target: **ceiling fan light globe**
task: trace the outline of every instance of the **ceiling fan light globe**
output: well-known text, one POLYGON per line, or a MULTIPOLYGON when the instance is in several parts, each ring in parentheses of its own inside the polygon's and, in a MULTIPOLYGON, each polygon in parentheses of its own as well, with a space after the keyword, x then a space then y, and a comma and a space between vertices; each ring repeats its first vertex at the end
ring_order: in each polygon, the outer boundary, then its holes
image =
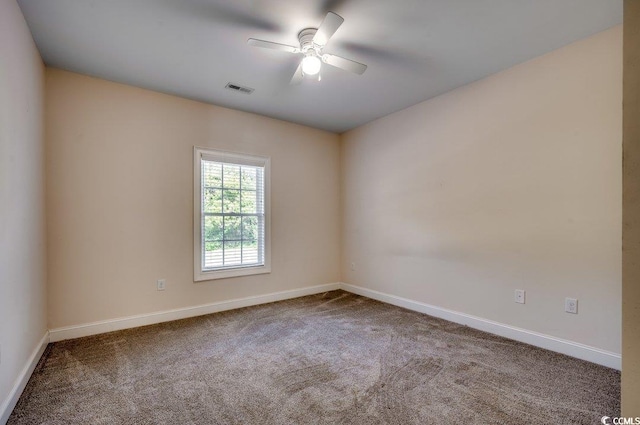
POLYGON ((320 71, 321 65, 321 60, 316 56, 309 55, 303 58, 302 63, 302 70, 305 75, 316 75, 320 71))

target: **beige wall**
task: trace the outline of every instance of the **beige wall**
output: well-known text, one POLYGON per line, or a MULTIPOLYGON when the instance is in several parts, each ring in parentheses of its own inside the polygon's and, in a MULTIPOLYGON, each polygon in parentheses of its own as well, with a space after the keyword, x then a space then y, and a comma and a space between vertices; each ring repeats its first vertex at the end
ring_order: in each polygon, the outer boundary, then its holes
POLYGON ((19 375, 46 332, 46 295, 45 288, 46 272, 44 226, 44 182, 43 177, 44 159, 43 124, 44 67, 18 5, 14 0, 0 0, 0 351, 0 423, 3 409, 19 375))
POLYGON ((636 0, 624 0, 624 44, 623 121, 624 152, 623 173, 623 282, 622 297, 623 320, 622 333, 623 337, 622 400, 623 415, 630 417, 640 417, 640 244, 640 73, 640 2, 636 0))
POLYGON ((620 353, 621 243, 621 159, 622 27, 616 27, 495 75, 378 120, 343 135, 342 168, 343 235, 342 276, 344 282, 620 353), (579 298, 579 315, 564 313, 564 297, 579 298), (515 288, 527 290, 525 306, 513 301, 515 288))
POLYGON ((50 328, 54 328, 190 306, 339 281, 339 139, 337 135, 255 115, 187 100, 54 69, 46 69, 47 176, 50 328), (194 145, 210 147, 271 157, 272 217, 272 274, 197 283, 193 283, 193 150, 194 145), (156 292, 157 278, 167 278, 167 290, 156 292))

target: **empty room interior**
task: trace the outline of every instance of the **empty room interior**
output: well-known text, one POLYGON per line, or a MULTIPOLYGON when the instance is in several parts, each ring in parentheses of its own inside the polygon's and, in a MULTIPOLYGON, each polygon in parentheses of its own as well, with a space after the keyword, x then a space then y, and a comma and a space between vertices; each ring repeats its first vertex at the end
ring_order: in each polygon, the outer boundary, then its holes
POLYGON ((0 0, 0 424, 297 424, 553 424, 640 423, 640 15, 639 0, 401 0, 304 0, 295 2, 274 0, 0 0))

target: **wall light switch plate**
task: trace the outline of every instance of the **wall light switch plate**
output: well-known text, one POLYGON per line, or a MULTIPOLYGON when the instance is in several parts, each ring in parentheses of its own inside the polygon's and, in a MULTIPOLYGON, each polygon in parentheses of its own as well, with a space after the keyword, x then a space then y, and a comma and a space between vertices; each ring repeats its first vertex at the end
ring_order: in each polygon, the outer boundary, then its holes
POLYGON ((158 279, 157 282, 157 290, 160 291, 164 291, 166 286, 166 279, 158 279))
POLYGON ((565 298, 565 312, 575 314, 579 313, 578 312, 578 301, 577 299, 569 298, 565 298))
POLYGON ((515 296, 514 300, 516 303, 525 304, 525 290, 515 290, 515 296))

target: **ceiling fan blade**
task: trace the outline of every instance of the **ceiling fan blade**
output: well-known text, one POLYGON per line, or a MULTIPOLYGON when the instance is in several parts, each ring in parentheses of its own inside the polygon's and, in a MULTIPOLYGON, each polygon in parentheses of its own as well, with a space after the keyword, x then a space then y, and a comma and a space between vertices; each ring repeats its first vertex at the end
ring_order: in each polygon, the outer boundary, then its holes
POLYGON ((338 56, 329 54, 324 54, 322 57, 323 62, 333 66, 339 68, 361 75, 364 73, 367 68, 367 65, 338 56))
POLYGON ((326 45, 332 35, 334 34, 344 21, 344 18, 332 12, 328 12, 317 31, 313 38, 313 42, 321 47, 326 45))
POLYGON ((299 53, 300 49, 296 47, 278 43, 261 40, 250 38, 247 41, 248 44, 252 46, 271 49, 292 53, 299 53))
POLYGON ((303 76, 302 67, 302 61, 301 61, 290 81, 290 85, 296 85, 300 84, 303 80, 304 74, 303 76))

